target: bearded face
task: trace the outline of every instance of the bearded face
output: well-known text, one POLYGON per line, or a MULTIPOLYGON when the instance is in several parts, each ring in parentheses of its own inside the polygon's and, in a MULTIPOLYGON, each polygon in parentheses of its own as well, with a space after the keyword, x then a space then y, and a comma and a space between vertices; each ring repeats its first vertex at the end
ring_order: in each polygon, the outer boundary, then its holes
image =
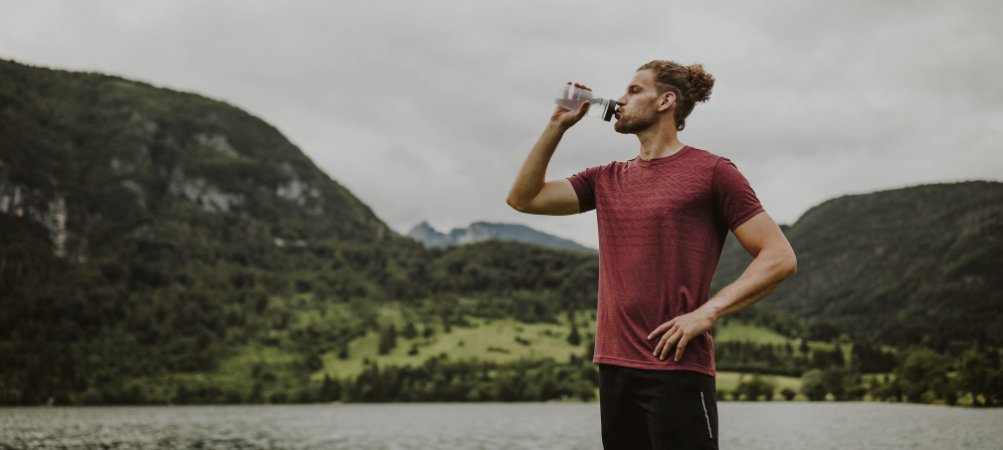
POLYGON ((631 112, 625 112, 621 109, 620 116, 614 126, 614 130, 622 134, 634 134, 643 131, 651 126, 656 122, 657 118, 655 103, 657 99, 653 99, 649 102, 643 103, 637 107, 631 112))

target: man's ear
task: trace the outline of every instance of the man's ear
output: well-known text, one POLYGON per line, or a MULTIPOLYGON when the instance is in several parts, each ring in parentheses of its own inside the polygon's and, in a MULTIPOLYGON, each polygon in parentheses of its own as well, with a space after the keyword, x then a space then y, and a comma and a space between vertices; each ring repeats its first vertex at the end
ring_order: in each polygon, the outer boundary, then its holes
POLYGON ((668 91, 661 96, 658 107, 658 111, 666 111, 670 109, 674 104, 676 100, 676 96, 672 91, 668 91))

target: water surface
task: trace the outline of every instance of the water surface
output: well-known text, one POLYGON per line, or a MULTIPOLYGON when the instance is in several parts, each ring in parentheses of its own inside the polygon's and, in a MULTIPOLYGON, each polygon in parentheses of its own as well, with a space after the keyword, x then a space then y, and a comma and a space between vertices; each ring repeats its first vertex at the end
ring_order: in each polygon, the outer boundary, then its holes
MULTIPOLYGON (((518 403, 514 404, 380 404, 268 406, 108 407, 0 408, 0 449, 392 449, 602 449, 598 403, 518 403)), ((745 403, 729 402, 720 404, 721 449, 782 450, 825 449, 1003 449, 1003 409, 974 409, 878 403, 745 403)))

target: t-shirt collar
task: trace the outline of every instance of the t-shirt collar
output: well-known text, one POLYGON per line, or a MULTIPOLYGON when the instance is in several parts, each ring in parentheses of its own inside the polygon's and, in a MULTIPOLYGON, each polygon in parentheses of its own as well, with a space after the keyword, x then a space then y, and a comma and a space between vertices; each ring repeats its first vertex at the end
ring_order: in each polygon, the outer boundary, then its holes
POLYGON ((650 160, 645 160, 639 155, 630 161, 635 165, 642 168, 665 163, 671 161, 680 157, 692 149, 692 147, 685 145, 682 149, 671 155, 659 158, 654 158, 650 160))

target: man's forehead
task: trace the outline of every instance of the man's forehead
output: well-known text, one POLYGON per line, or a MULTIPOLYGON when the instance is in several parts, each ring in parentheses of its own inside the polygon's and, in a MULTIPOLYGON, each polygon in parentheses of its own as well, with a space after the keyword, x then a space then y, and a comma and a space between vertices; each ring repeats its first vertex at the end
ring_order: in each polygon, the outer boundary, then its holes
POLYGON ((646 69, 636 72, 629 85, 637 85, 642 87, 653 88, 654 86, 654 78, 653 73, 649 70, 646 69))

